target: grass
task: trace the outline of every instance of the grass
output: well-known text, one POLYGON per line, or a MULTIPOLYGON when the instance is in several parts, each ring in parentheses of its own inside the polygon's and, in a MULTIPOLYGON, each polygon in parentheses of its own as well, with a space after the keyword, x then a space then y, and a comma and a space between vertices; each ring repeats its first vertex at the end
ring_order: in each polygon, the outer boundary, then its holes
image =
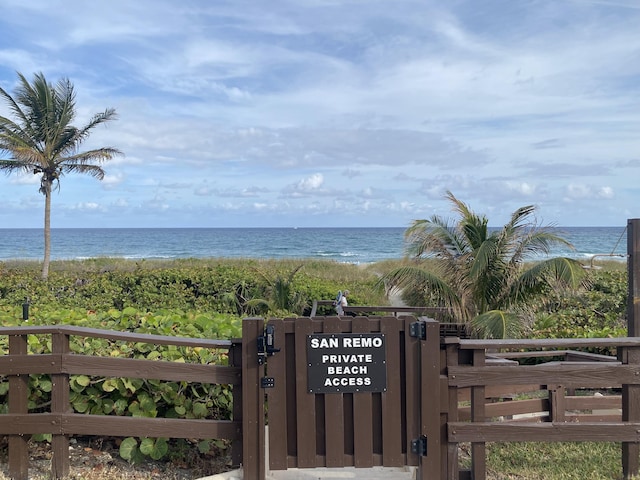
POLYGON ((621 447, 620 443, 594 442, 564 443, 559 442, 548 443, 495 443, 487 445, 487 478, 495 480, 518 479, 537 479, 554 480, 587 479, 593 480, 616 479, 622 478, 621 447))

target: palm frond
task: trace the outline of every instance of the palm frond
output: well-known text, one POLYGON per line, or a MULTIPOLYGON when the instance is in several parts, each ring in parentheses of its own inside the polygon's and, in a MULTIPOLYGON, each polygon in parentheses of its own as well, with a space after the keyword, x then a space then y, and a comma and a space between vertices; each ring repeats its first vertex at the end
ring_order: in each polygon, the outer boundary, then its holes
POLYGON ((584 286, 588 278, 587 273, 581 263, 574 259, 563 257, 556 257, 535 264, 523 272, 520 278, 520 283, 529 286, 543 281, 547 282, 552 281, 564 287, 574 289, 584 286))
POLYGON ((408 255, 415 257, 430 256, 444 258, 452 258, 463 254, 467 249, 465 243, 461 238, 454 224, 438 216, 433 216, 427 220, 415 220, 412 224, 405 232, 404 238, 407 245, 406 251, 408 255))
POLYGON ((517 314, 500 310, 491 310, 475 317, 471 322, 472 330, 478 337, 485 338, 501 339, 508 338, 516 338, 522 335, 524 328, 520 318, 517 314))
POLYGON ((13 160, 6 160, 0 159, 0 170, 4 170, 8 174, 12 173, 16 171, 23 171, 27 172, 31 170, 30 166, 24 162, 13 160))
POLYGON ((89 122, 82 128, 77 131, 76 137, 77 141, 82 141, 88 136, 92 129, 99 125, 107 122, 113 120, 117 120, 117 114, 115 110, 111 108, 104 111, 93 116, 89 122))
POLYGON ((66 173, 78 173, 87 174, 101 181, 104 178, 105 172, 101 167, 96 165, 82 164, 65 164, 60 167, 61 172, 66 173))
POLYGON ((419 266, 405 266, 393 270, 389 272, 381 279, 387 287, 410 288, 422 288, 436 296, 441 301, 442 305, 451 309, 454 314, 460 317, 466 317, 468 316, 464 309, 464 302, 462 302, 457 290, 451 286, 447 279, 439 275, 436 271, 424 269, 419 266))

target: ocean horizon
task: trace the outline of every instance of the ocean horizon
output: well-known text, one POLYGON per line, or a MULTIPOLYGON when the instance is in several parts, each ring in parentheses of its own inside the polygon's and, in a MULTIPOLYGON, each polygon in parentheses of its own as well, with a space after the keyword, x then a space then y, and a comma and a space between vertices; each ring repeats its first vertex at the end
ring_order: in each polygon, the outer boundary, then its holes
MULTIPOLYGON (((362 227, 344 228, 324 227, 248 228, 51 228, 51 260, 77 260, 105 257, 132 259, 223 258, 285 258, 328 259, 346 263, 371 263, 388 259, 398 259, 404 256, 404 227, 362 227)), ((574 250, 561 246, 554 249, 549 256, 566 256, 579 259, 588 259, 602 256, 625 261, 627 252, 626 226, 620 227, 553 227, 552 230, 574 245, 574 250)), ((42 260, 44 247, 43 228, 0 228, 0 261, 15 260, 42 260)))

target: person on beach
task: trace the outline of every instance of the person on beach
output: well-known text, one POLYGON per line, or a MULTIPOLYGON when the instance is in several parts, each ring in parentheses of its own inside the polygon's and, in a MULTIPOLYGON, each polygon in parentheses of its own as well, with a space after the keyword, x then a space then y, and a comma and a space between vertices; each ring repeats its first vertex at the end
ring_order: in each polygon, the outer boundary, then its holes
POLYGON ((348 306, 347 296, 349 295, 349 290, 344 290, 346 291, 342 291, 338 292, 338 295, 334 304, 337 314, 340 316, 344 315, 344 308, 348 306))

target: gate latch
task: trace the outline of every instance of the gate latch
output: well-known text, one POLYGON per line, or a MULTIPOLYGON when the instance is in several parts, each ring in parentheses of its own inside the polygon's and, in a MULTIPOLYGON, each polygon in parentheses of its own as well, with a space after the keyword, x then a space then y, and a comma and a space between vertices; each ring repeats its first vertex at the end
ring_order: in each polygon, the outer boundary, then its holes
POLYGON ((259 336, 257 340, 258 358, 258 364, 263 365, 266 361, 266 356, 271 356, 280 351, 280 349, 275 347, 275 327, 272 325, 267 325, 265 331, 265 335, 259 336))
POLYGON ((409 333, 410 337, 415 337, 421 340, 426 340, 426 323, 423 321, 417 321, 410 324, 410 329, 409 333))
POLYGON ((424 434, 417 439, 411 440, 411 452, 420 456, 427 456, 427 438, 424 434))

